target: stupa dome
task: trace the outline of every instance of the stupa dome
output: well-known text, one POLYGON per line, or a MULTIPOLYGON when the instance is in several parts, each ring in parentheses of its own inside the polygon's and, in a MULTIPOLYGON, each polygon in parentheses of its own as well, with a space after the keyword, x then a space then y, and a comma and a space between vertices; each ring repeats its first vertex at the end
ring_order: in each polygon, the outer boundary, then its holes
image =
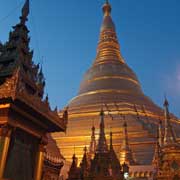
MULTIPOLYGON (((59 135, 58 133, 53 136, 57 141, 61 148, 62 153, 65 157, 67 161, 71 161, 72 153, 73 155, 72 148, 76 145, 76 157, 81 158, 83 154, 83 148, 90 143, 91 129, 92 125, 94 125, 97 131, 96 136, 99 128, 99 115, 102 105, 104 106, 105 120, 105 131, 107 135, 107 140, 109 137, 110 126, 114 136, 113 141, 113 145, 118 157, 120 156, 120 151, 122 142, 123 126, 123 120, 122 116, 125 117, 128 127, 129 144, 132 150, 133 156, 138 164, 151 164, 153 156, 156 139, 156 129, 159 123, 159 119, 164 120, 163 114, 163 110, 154 103, 148 96, 144 95, 139 81, 136 75, 124 60, 121 54, 120 47, 111 15, 111 6, 107 1, 103 7, 104 16, 100 32, 100 35, 97 50, 97 54, 93 64, 85 74, 81 83, 79 91, 76 97, 75 97, 68 103, 69 111, 69 121, 66 135, 59 135)), ((173 115, 174 126, 179 123, 173 115)))

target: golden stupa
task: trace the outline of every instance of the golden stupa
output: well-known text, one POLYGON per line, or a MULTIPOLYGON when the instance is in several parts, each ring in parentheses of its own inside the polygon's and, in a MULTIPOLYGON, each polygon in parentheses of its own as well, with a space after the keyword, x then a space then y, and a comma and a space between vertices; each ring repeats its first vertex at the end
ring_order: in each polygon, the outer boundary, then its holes
MULTIPOLYGON (((75 152, 77 157, 81 159, 83 152, 84 146, 90 144, 91 136, 91 128, 93 124, 96 128, 96 139, 98 138, 99 124, 99 114, 102 104, 106 115, 105 119, 105 123, 107 139, 109 139, 109 131, 112 130, 113 134, 113 145, 119 159, 121 159, 120 155, 121 153, 121 145, 123 141, 123 129, 124 117, 128 125, 127 129, 128 133, 129 143, 135 163, 144 165, 151 164, 153 157, 156 138, 156 128, 159 123, 159 119, 163 120, 163 110, 151 101, 152 100, 143 93, 141 86, 136 75, 126 63, 122 56, 116 33, 115 25, 111 16, 111 6, 108 1, 103 6, 103 11, 104 15, 102 25, 100 31, 100 36, 97 50, 97 54, 93 64, 85 74, 80 86, 79 94, 71 100, 68 105, 69 117, 68 125, 66 134, 61 134, 57 133, 53 135, 59 146, 63 155, 66 159, 66 161, 71 161, 75 145, 75 152)), ((178 120, 172 115, 173 126, 177 126, 178 120)))

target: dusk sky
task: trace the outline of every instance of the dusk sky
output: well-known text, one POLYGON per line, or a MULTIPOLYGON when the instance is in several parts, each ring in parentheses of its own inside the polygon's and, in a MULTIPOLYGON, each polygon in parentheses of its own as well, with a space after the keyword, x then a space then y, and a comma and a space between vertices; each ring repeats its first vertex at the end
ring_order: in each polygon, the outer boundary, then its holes
MULTIPOLYGON (((27 24, 30 31, 31 43, 31 47, 34 51, 34 56, 33 61, 43 63, 43 69, 46 79, 46 92, 49 96, 50 102, 53 108, 57 105, 61 109, 67 104, 70 99, 77 95, 80 83, 86 70, 90 67, 96 55, 96 50, 102 18, 102 12, 101 8, 105 0, 30 0, 30 11, 29 20, 27 24)), ((151 98, 157 104, 162 106, 165 93, 168 98, 170 105, 170 111, 180 117, 180 24, 180 0, 110 0, 112 7, 112 16, 115 23, 122 54, 126 62, 135 72, 142 86, 144 93, 151 98)), ((0 41, 5 42, 8 38, 9 32, 12 26, 18 23, 24 0, 0 0, 0 41)))

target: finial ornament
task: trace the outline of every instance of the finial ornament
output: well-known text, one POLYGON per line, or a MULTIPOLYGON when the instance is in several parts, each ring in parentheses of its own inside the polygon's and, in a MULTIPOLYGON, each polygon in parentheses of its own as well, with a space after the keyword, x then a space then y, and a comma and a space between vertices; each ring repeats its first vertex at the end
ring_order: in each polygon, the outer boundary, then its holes
POLYGON ((103 108, 101 108, 100 117, 100 126, 99 137, 97 149, 97 152, 107 152, 108 150, 106 140, 105 133, 104 129, 105 131, 104 118, 104 113, 103 108))
POLYGON ((85 155, 87 152, 87 147, 85 145, 84 150, 85 155))
POLYGON ((164 103, 164 107, 168 107, 169 105, 166 95, 164 96, 165 100, 164 103))
POLYGON ((176 139, 175 136, 170 120, 169 105, 167 98, 165 96, 164 106, 164 110, 165 124, 164 139, 163 145, 168 145, 174 143, 176 143, 176 139))
POLYGON ((109 16, 111 12, 111 6, 108 0, 106 0, 105 5, 104 3, 103 8, 104 16, 109 16))
POLYGON ((23 23, 24 25, 27 20, 27 16, 29 15, 29 0, 26 0, 26 1, 22 9, 22 16, 20 17, 22 25, 23 23))

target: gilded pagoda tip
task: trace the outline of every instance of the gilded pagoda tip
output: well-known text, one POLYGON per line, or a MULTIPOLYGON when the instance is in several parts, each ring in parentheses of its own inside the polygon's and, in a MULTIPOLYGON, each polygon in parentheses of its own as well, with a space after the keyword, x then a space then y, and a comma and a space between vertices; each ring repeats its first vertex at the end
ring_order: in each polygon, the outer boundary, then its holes
POLYGON ((104 3, 102 10, 103 8, 104 15, 106 16, 110 15, 111 11, 111 6, 108 0, 106 0, 105 5, 104 3))

